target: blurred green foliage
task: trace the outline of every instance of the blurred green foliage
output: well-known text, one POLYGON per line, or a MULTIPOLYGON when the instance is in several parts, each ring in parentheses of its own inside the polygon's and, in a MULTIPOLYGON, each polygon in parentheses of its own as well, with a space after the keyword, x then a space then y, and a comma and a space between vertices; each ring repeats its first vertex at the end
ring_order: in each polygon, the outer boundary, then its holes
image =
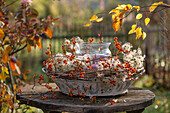
POLYGON ((133 85, 136 87, 140 87, 151 90, 151 91, 155 93, 155 102, 150 106, 145 109, 143 113, 169 113, 170 111, 169 106, 170 108, 170 94, 169 90, 163 87, 159 87, 158 89, 157 85, 154 85, 155 80, 154 79, 152 75, 143 75, 141 78, 136 81, 133 85))
POLYGON ((22 104, 24 105, 18 105, 17 103, 17 106, 15 110, 16 113, 42 113, 44 112, 40 109, 26 105, 22 104))

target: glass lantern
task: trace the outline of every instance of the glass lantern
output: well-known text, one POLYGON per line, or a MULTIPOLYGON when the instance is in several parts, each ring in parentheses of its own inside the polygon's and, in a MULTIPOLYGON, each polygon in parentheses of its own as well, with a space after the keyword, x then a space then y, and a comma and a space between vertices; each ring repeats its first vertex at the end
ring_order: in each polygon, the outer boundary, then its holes
POLYGON ((84 57, 86 55, 90 57, 90 58, 93 62, 93 64, 97 64, 97 63, 100 59, 101 57, 104 61, 107 57, 111 56, 111 53, 109 49, 109 45, 112 43, 108 42, 102 42, 101 44, 95 43, 84 43, 81 45, 80 46, 80 50, 78 50, 77 49, 76 54, 80 59, 80 57, 84 57))

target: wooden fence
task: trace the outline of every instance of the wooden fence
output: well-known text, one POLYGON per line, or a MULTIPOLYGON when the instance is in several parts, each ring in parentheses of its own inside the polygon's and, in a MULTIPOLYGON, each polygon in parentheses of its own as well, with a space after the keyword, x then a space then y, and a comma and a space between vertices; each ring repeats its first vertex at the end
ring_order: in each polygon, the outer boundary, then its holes
POLYGON ((170 53, 168 48, 169 44, 167 40, 167 36, 163 35, 167 32, 164 28, 165 26, 162 27, 159 25, 152 27, 149 28, 151 29, 145 29, 147 36, 145 40, 140 39, 138 40, 135 39, 135 35, 128 35, 129 28, 130 28, 128 24, 132 25, 131 24, 131 23, 124 24, 123 28, 117 33, 115 35, 109 21, 104 23, 96 24, 90 28, 87 28, 79 27, 83 25, 73 25, 71 29, 66 27, 65 29, 53 29, 55 36, 51 39, 43 39, 42 42, 42 50, 36 49, 37 50, 32 50, 31 53, 27 53, 25 49, 20 53, 17 55, 22 63, 23 64, 23 70, 26 69, 31 69, 33 73, 42 73, 41 69, 42 67, 42 61, 46 59, 47 57, 45 54, 45 52, 50 43, 53 45, 52 48, 54 54, 58 53, 56 52, 61 52, 61 46, 65 39, 65 38, 70 39, 75 36, 79 36, 83 39, 87 41, 90 38, 94 38, 97 42, 100 38, 96 35, 99 33, 104 37, 104 41, 107 42, 112 42, 114 36, 118 37, 120 41, 125 42, 127 41, 131 43, 136 48, 140 47, 141 49, 142 47, 143 54, 146 54, 145 63, 146 74, 152 74, 155 79, 159 79, 160 78, 165 80, 166 82, 167 77, 169 80, 170 70, 170 60, 169 62, 170 57, 170 53))

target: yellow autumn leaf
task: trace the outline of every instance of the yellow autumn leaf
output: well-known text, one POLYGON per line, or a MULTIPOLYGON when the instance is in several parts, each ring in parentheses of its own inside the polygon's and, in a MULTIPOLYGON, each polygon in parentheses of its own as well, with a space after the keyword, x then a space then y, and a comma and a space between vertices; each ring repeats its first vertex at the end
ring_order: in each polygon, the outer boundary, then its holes
POLYGON ((139 26, 136 30, 136 39, 139 39, 142 35, 142 28, 140 27, 139 26))
POLYGON ((7 74, 9 74, 8 70, 9 69, 3 66, 2 68, 2 72, 3 71, 7 74))
POLYGON ((51 39, 53 35, 53 33, 51 29, 52 28, 48 28, 46 32, 46 35, 51 39))
POLYGON ((133 32, 135 31, 131 30, 127 33, 130 34, 135 33, 133 32))
POLYGON ((115 21, 117 16, 115 13, 113 16, 112 14, 112 20, 115 21))
POLYGON ((93 15, 90 20, 91 21, 97 20, 99 18, 95 15, 93 15))
POLYGON ((84 27, 89 27, 91 24, 91 22, 90 22, 86 24, 85 23, 84 27))
POLYGON ((41 50, 42 48, 41 39, 39 38, 37 42, 36 40, 36 43, 39 49, 41 50))
POLYGON ((146 33, 144 31, 142 35, 143 41, 146 37, 146 33))
POLYGON ((141 19, 142 18, 142 14, 140 13, 139 13, 136 15, 136 19, 141 19))
POLYGON ((150 6, 149 11, 152 12, 155 10, 158 5, 163 4, 165 3, 162 2, 157 2, 159 3, 154 3, 150 6))
POLYGON ((119 9, 112 9, 109 13, 109 14, 114 13, 119 13, 120 12, 119 9))
POLYGON ((0 39, 3 39, 5 35, 2 29, 0 29, 0 39))
POLYGON ((125 10, 127 10, 132 9, 132 5, 131 4, 127 4, 125 10))
POLYGON ((117 17, 119 17, 121 13, 120 11, 119 13, 117 13, 113 15, 112 16, 112 20, 115 21, 117 20, 117 17))
POLYGON ((3 63, 5 63, 6 64, 8 60, 8 55, 9 57, 8 52, 8 50, 6 48, 3 53, 2 59, 3 63))
POLYGON ((150 18, 145 18, 145 25, 147 26, 150 21, 150 18))
POLYGON ((140 6, 133 6, 133 9, 134 7, 137 11, 137 13, 140 9, 140 6))
POLYGON ((132 28, 133 31, 135 31, 137 25, 135 24, 133 24, 131 28, 132 28))
POLYGON ((27 44, 27 51, 30 52, 31 50, 31 46, 28 42, 27 44))
POLYGON ((103 21, 103 17, 99 18, 95 21, 97 22, 99 22, 103 21))
POLYGON ((142 30, 142 28, 140 27, 139 26, 136 30, 137 35, 143 32, 141 32, 142 30))
POLYGON ((123 15, 127 12, 127 10, 123 10, 118 16, 119 18, 123 19, 123 15))
POLYGON ((5 79, 9 76, 5 75, 5 73, 3 71, 0 73, 0 80, 5 81, 5 79))
POLYGON ((10 41, 10 39, 5 39, 3 42, 4 45, 6 41, 10 41))
POLYGON ((13 85, 14 90, 16 90, 16 84, 13 85))
POLYGON ((136 30, 136 24, 135 24, 130 27, 133 29, 130 30, 128 34, 131 34, 136 32, 135 28, 136 30))
POLYGON ((115 8, 121 10, 122 10, 126 8, 126 5, 124 4, 120 5, 117 5, 119 6, 115 8))
POLYGON ((120 19, 117 19, 117 21, 114 21, 112 25, 115 31, 115 34, 119 29, 120 23, 120 19))
POLYGON ((149 9, 150 12, 153 12, 156 8, 158 5, 158 3, 156 3, 152 4, 152 5, 149 9))

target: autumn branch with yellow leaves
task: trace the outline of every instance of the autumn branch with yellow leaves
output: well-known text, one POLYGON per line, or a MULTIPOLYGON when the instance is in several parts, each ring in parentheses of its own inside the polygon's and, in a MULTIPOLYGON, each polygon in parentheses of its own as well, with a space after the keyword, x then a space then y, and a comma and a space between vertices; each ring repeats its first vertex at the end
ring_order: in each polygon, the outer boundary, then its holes
MULTIPOLYGON (((137 12, 136 17, 136 19, 137 21, 141 19, 143 16, 142 12, 150 12, 150 13, 154 12, 155 9, 159 6, 163 6, 164 8, 158 11, 156 12, 158 12, 164 9, 169 8, 170 8, 170 6, 162 2, 159 2, 155 3, 151 4, 153 5, 141 7, 139 6, 132 6, 131 4, 123 5, 125 4, 121 5, 117 5, 119 6, 115 8, 108 12, 103 12, 110 15, 111 15, 113 22, 112 21, 112 26, 115 31, 115 33, 120 29, 118 28, 122 27, 123 19, 129 16, 130 13, 131 15, 131 13, 136 11, 137 12), (149 7, 149 10, 147 11, 141 11, 142 8, 147 8, 145 7, 149 7)), ((146 38, 146 34, 138 24, 136 23, 131 26, 131 29, 128 34, 131 34, 136 33, 136 39, 139 39, 141 36, 144 40, 146 38)), ((85 24, 84 27, 88 27, 92 25, 93 22, 101 22, 103 21, 103 17, 100 17, 96 16, 99 14, 95 14, 97 15, 94 15, 89 19, 89 23, 85 24)), ((149 24, 150 20, 150 18, 148 17, 146 17, 144 22, 146 26, 149 24)))

